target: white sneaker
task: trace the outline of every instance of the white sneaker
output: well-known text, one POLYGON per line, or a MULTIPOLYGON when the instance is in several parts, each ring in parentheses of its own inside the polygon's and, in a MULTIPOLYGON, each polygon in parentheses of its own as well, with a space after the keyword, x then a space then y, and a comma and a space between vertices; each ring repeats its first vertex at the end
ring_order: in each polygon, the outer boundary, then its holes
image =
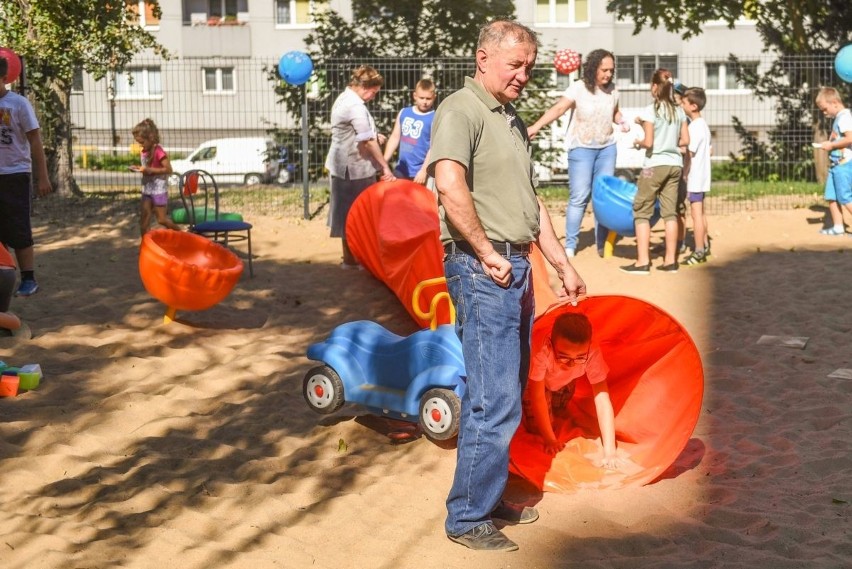
POLYGON ((568 258, 574 258, 575 256, 575 249, 569 248, 565 248, 565 251, 568 258))

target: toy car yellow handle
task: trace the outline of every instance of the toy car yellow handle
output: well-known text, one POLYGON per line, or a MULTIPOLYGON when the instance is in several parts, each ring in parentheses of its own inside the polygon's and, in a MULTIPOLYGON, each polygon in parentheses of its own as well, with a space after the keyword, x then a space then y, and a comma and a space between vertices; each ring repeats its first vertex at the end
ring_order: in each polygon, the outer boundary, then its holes
POLYGON ((456 319, 456 315, 454 306, 448 292, 443 291, 435 295, 431 301, 428 313, 424 313, 420 308, 419 300, 421 291, 426 287, 438 285, 446 283, 446 277, 435 277, 437 278, 427 279, 417 284, 412 294, 412 303, 415 314, 420 318, 430 320, 430 329, 434 330, 438 327, 437 318, 437 309, 438 305, 442 300, 446 300, 449 304, 450 318, 450 323, 454 324, 456 319))

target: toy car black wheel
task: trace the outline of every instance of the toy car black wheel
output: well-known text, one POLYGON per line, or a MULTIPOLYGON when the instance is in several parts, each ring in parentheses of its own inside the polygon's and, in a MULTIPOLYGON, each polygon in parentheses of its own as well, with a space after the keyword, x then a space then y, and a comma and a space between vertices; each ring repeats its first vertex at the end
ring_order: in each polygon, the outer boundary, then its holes
POLYGON ((459 398, 452 390, 440 388, 428 390, 422 397, 420 402, 419 425, 428 438, 435 440, 442 441, 450 439, 457 435, 459 429, 461 405, 459 398))
POLYGON ((323 365, 313 368, 306 374, 303 384, 303 395, 308 405, 316 412, 322 414, 330 414, 341 408, 345 402, 344 393, 344 387, 342 381, 338 375, 331 367, 323 365))

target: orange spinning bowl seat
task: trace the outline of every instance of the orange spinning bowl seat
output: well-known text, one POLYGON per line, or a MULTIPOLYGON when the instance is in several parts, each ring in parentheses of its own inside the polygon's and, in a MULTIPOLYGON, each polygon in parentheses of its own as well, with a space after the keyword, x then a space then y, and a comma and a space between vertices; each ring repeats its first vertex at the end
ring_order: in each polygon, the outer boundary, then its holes
POLYGON ((153 297, 167 305, 172 310, 186 310, 195 311, 207 309, 222 301, 231 291, 243 272, 243 263, 234 253, 206 238, 192 233, 169 230, 155 230, 146 234, 142 241, 139 258, 139 270, 142 281, 146 289, 153 297))

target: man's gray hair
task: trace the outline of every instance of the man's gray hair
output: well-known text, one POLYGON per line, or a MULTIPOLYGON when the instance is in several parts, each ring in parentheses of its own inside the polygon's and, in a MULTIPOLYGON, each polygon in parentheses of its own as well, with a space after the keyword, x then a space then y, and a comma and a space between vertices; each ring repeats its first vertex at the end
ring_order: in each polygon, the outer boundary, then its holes
POLYGON ((481 29, 479 35, 477 49, 499 46, 506 40, 510 38, 518 42, 533 45, 539 48, 539 41, 536 32, 520 23, 516 21, 508 20, 495 20, 484 25, 481 29))

